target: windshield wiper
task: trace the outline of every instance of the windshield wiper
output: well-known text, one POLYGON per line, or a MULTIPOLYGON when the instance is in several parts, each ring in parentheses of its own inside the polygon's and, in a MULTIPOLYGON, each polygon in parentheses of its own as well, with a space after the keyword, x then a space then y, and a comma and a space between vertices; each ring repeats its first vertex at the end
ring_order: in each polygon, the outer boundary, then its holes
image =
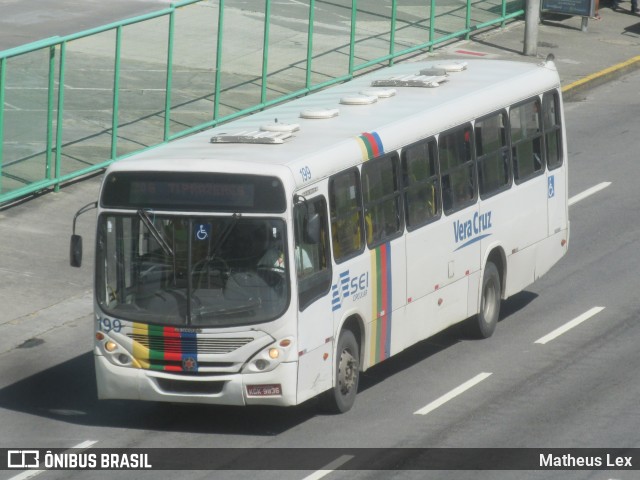
POLYGON ((160 246, 165 254, 171 257, 174 257, 174 253, 173 250, 169 244, 165 239, 162 233, 156 227, 146 211, 141 209, 136 212, 138 216, 142 222, 152 235, 156 241, 160 246))

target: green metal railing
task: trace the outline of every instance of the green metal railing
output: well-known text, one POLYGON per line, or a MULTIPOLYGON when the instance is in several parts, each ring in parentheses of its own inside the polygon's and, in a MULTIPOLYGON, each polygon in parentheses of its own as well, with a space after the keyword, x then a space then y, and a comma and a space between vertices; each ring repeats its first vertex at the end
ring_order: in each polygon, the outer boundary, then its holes
POLYGON ((401 7, 398 0, 362 1, 352 0, 332 1, 310 0, 303 13, 307 31, 282 31, 276 36, 275 7, 271 0, 263 0, 262 11, 247 17, 229 0, 185 0, 162 10, 63 37, 54 37, 0 52, 0 205, 45 189, 58 189, 62 183, 102 170, 115 160, 352 78, 360 71, 392 64, 396 59, 433 50, 437 45, 470 36, 472 32, 494 26, 523 15, 524 0, 467 0, 465 4, 443 0, 425 0, 423 7, 401 7), (344 32, 324 31, 338 28, 331 18, 318 21, 319 15, 331 15, 330 9, 342 10, 350 21, 344 32), (262 23, 262 31, 257 35, 228 19, 231 15, 249 22, 262 23), (198 43, 180 54, 175 44, 188 42, 197 27, 208 31, 194 42, 198 43), (232 53, 255 37, 262 42, 259 47, 232 53), (157 56, 159 42, 153 40, 161 29, 164 40, 162 59, 157 56), (129 42, 124 34, 151 36, 149 46, 138 37, 129 42), (80 66, 69 65, 70 54, 80 66), (134 45, 134 52, 124 53, 125 48, 134 45), (176 76, 186 78, 179 87, 176 76), (208 14, 211 21, 200 21, 208 14), (156 81, 158 88, 148 87, 156 81))

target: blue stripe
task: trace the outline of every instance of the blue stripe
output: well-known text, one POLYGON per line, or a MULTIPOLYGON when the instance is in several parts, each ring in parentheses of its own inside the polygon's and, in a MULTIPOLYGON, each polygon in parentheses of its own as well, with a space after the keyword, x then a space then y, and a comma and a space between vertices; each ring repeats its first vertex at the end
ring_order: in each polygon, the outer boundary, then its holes
POLYGON ((371 132, 371 135, 375 138, 380 155, 384 153, 384 149, 382 141, 380 137, 377 132, 371 132))
POLYGON ((457 251, 468 246, 481 240, 489 236, 491 236, 491 234, 485 234, 477 237, 463 244, 453 251, 457 251))

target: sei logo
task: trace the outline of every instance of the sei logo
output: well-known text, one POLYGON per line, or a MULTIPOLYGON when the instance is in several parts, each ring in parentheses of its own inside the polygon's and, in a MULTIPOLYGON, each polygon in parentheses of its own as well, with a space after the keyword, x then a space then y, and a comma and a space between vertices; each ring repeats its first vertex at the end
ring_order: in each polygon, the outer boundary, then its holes
POLYGON ((337 283, 332 285, 332 311, 335 311, 341 308, 343 303, 346 299, 351 298, 353 302, 368 295, 369 271, 355 276, 351 276, 349 270, 348 270, 339 274, 339 279, 337 283))

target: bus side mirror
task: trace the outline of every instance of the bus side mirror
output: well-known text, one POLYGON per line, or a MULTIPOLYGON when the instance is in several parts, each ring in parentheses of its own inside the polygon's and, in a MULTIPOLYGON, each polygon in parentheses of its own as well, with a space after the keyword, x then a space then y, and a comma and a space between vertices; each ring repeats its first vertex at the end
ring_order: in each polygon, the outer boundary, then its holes
POLYGON ((73 227, 72 234, 70 242, 70 265, 73 267, 80 267, 82 263, 82 257, 83 253, 82 244, 82 236, 75 234, 76 228, 76 221, 78 216, 92 209, 97 208, 97 202, 92 202, 82 207, 74 216, 73 221, 73 227))
POLYGON ((82 238, 80 235, 72 234, 70 242, 70 265, 73 267, 81 267, 82 261, 83 250, 82 243, 82 238))
POLYGON ((320 243, 320 227, 321 225, 320 220, 320 215, 317 213, 312 214, 307 221, 305 231, 305 243, 316 244, 320 243))

